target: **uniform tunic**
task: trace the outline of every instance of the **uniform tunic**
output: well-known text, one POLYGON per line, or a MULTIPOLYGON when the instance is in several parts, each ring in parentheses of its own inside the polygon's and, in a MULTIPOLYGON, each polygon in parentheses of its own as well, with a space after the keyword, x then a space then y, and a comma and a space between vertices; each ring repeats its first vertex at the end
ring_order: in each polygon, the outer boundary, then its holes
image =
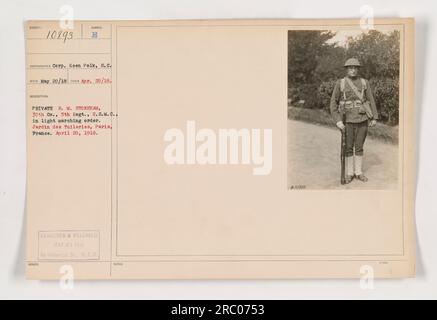
MULTIPOLYGON (((330 106, 330 110, 333 117, 336 123, 343 120, 338 108, 340 101, 344 100, 343 92, 341 92, 341 80, 338 80, 335 86, 331 99, 330 106)), ((346 123, 360 123, 369 119, 367 115, 359 112, 359 108, 355 107, 351 108, 346 108, 346 123)), ((364 91, 364 100, 369 101, 373 116, 372 120, 373 119, 378 120, 378 114, 375 103, 372 91, 370 87, 369 82, 365 80, 366 84, 366 88, 364 91)), ((346 97, 346 101, 355 101, 359 99, 350 86, 346 80, 345 82, 344 89, 344 93, 346 97)), ((361 94, 362 91, 362 85, 361 78, 357 77, 354 79, 350 78, 361 94)))
MULTIPOLYGON (((345 132, 346 130, 346 145, 345 154, 347 158, 354 155, 358 156, 362 156, 364 151, 364 143, 367 135, 369 118, 366 113, 360 113, 360 108, 355 106, 362 102, 357 102, 359 99, 347 81, 345 79, 344 88, 344 94, 341 90, 341 80, 338 80, 335 86, 331 99, 330 110, 335 122, 343 121, 338 108, 340 101, 345 101, 349 107, 344 107, 346 115, 345 132)), ((366 87, 363 96, 363 101, 369 101, 371 110, 373 115, 372 119, 378 119, 378 115, 372 91, 370 87, 369 82, 365 79, 366 87)), ((350 78, 360 94, 363 88, 361 78, 357 77, 354 79, 350 78)))

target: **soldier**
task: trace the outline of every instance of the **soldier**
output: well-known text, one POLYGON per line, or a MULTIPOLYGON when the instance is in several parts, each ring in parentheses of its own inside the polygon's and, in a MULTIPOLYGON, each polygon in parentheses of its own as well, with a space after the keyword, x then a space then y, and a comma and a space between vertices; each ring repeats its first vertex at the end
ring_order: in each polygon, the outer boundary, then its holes
POLYGON ((337 81, 331 99, 330 106, 330 110, 337 127, 341 130, 345 130, 346 135, 345 166, 345 183, 349 183, 355 178, 363 182, 367 182, 368 178, 362 173, 362 166, 363 148, 369 126, 375 126, 378 115, 373 95, 368 81, 358 76, 359 69, 361 66, 359 61, 355 58, 351 58, 345 62, 344 67, 347 72, 346 77, 337 81), (343 114, 345 114, 345 123, 342 122, 343 114))

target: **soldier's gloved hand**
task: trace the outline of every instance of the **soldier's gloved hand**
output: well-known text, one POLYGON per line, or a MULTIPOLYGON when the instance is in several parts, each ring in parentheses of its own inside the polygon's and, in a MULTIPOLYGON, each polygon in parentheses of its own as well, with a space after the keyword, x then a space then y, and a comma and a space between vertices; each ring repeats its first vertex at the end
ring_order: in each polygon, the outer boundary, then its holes
POLYGON ((374 119, 372 119, 369 123, 369 127, 372 127, 376 125, 377 121, 374 119))
POLYGON ((345 126, 342 121, 340 121, 336 123, 336 125, 340 130, 344 130, 345 128, 345 126))

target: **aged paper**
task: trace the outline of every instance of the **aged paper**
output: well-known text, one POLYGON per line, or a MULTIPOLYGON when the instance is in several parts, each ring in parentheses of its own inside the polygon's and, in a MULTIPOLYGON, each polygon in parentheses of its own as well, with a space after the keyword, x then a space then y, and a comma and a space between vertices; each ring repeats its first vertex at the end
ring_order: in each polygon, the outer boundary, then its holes
MULTIPOLYGON (((376 19, 374 29, 398 48, 387 58, 396 57, 395 74, 385 73, 383 79, 369 79, 380 115, 377 125, 368 128, 368 137, 364 145, 363 168, 367 183, 356 178, 349 184, 340 184, 340 130, 330 123, 319 125, 301 121, 308 114, 315 119, 309 107, 311 92, 318 97, 326 86, 326 98, 332 96, 334 79, 315 78, 315 90, 303 76, 295 78, 291 68, 303 66, 305 62, 297 63, 299 39, 311 39, 298 31, 321 37, 330 32, 337 35, 320 44, 320 48, 335 47, 337 52, 355 49, 360 58, 363 51, 357 44, 345 46, 346 35, 358 36, 362 30, 359 20, 213 20, 179 21, 74 21, 74 25, 60 25, 60 21, 29 21, 25 23, 26 42, 28 171, 27 190, 27 278, 32 279, 58 279, 71 271, 76 279, 275 279, 298 278, 358 278, 367 273, 376 277, 411 277, 415 275, 414 197, 415 178, 414 143, 414 19, 376 19), (392 113, 385 112, 386 100, 378 100, 386 82, 393 86, 392 113), (395 141, 381 141, 382 132, 393 134, 395 141), (306 89, 311 90, 308 98, 300 98, 306 89)), ((355 147, 355 169, 359 164, 359 140, 355 147)), ((361 72, 369 72, 369 60, 363 60, 361 72)), ((329 108, 329 100, 317 112, 329 116, 324 110, 329 108)), ((328 72, 319 68, 320 78, 328 72)))

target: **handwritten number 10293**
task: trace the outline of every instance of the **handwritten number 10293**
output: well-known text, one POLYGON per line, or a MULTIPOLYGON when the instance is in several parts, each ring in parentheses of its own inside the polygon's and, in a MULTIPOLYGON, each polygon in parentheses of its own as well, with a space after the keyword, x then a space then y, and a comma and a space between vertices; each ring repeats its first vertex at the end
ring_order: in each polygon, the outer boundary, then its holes
POLYGON ((73 31, 65 31, 59 30, 61 31, 53 30, 49 30, 47 34, 46 39, 50 39, 55 40, 59 39, 63 40, 64 44, 67 40, 69 40, 73 39, 73 31))

